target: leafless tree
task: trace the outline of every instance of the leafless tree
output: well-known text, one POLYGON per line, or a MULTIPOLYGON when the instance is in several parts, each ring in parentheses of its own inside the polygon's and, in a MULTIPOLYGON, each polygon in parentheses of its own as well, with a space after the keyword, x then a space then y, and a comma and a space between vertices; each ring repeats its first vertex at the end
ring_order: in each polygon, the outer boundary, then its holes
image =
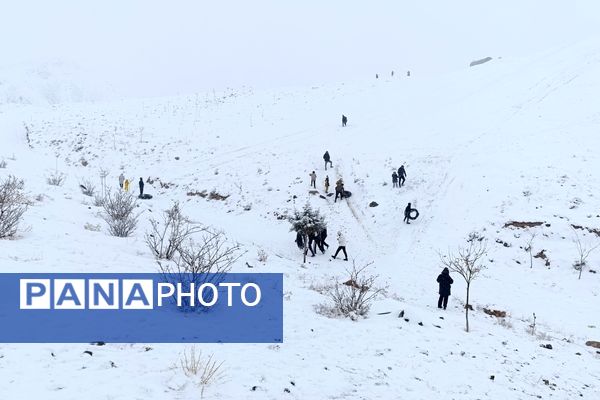
POLYGON ((587 260, 590 254, 600 246, 600 243, 593 245, 589 243, 582 243, 581 239, 578 234, 576 229, 572 227, 574 233, 574 237, 573 241, 576 246, 578 257, 574 264, 574 268, 579 272, 578 279, 580 279, 584 268, 587 264, 587 260))
POLYGON ((440 254, 441 263, 451 271, 458 273, 464 280, 466 284, 466 302, 465 307, 466 331, 469 332, 469 310, 471 306, 469 304, 471 284, 485 267, 482 263, 482 259, 487 253, 487 248, 485 240, 469 240, 467 247, 459 247, 456 253, 449 252, 445 255, 440 254))
POLYGON ((537 235, 535 232, 530 232, 530 234, 529 238, 527 242, 527 246, 525 247, 525 251, 527 251, 529 253, 530 257, 530 269, 532 268, 533 264, 533 252, 532 254, 533 248, 532 250, 533 243, 537 235))
POLYGON ((137 206, 136 200, 130 193, 119 190, 113 193, 108 192, 102 204, 103 210, 103 218, 108 224, 111 235, 119 237, 128 237, 133 233, 137 226, 138 216, 134 211, 137 206))
POLYGON ((23 191, 24 185, 24 181, 10 175, 0 183, 0 239, 14 236, 17 233, 19 224, 29 205, 29 201, 23 191))
POLYGON ((193 235, 205 229, 191 222, 183 213, 177 201, 171 208, 164 211, 162 221, 158 221, 150 218, 151 230, 145 234, 145 239, 148 246, 156 258, 170 260, 180 248, 183 242, 193 235))
MULTIPOLYGON (((203 229, 200 238, 196 241, 190 239, 179 246, 172 260, 164 262, 158 261, 159 269, 166 283, 181 284, 182 291, 189 292, 192 282, 196 288, 205 283, 211 283, 216 284, 222 280, 224 274, 231 270, 232 265, 241 257, 239 244, 229 244, 223 232, 203 229)), ((191 305, 189 298, 182 298, 181 309, 185 311, 193 311, 202 307, 197 304, 191 305)), ((205 300, 212 300, 206 296, 205 300)))
POLYGON ((374 299, 385 293, 385 289, 376 287, 375 283, 377 276, 368 275, 366 271, 372 262, 358 268, 354 262, 351 270, 347 270, 349 277, 345 282, 336 284, 332 286, 328 293, 333 302, 335 311, 340 315, 348 316, 354 319, 357 316, 363 316, 367 314, 374 299))

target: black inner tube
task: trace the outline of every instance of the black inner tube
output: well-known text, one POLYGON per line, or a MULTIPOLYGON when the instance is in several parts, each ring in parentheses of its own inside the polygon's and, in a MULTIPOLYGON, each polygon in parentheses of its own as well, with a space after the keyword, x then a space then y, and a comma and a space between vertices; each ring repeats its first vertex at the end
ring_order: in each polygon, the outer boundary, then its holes
POLYGON ((419 213, 417 209, 411 209, 409 213, 408 219, 415 220, 419 217, 419 213), (413 217, 413 213, 415 214, 413 217))

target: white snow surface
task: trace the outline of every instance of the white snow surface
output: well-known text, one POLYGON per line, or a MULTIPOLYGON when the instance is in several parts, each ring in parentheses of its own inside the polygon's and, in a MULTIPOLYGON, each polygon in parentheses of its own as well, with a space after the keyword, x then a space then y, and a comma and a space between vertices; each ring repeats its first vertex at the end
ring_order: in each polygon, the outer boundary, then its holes
MULTIPOLYGON (((31 198, 43 193, 28 210, 18 239, 0 241, 1 272, 156 272, 156 263, 142 239, 150 219, 178 200, 192 220, 221 229, 247 251, 233 269, 237 272, 280 272, 284 274, 284 342, 280 344, 201 344, 196 347, 224 362, 226 378, 205 389, 205 399, 552 399, 598 398, 600 391, 600 354, 584 342, 600 339, 600 273, 600 250, 592 254, 580 281, 572 265, 576 255, 571 224, 600 229, 599 135, 600 41, 593 40, 522 58, 497 58, 484 65, 438 76, 382 77, 378 80, 263 91, 248 89, 165 98, 52 104, 0 104, 0 158, 8 163, 0 178, 13 174, 24 179, 31 198), (79 192, 80 179, 99 181, 99 169, 109 170, 108 185, 115 190, 121 170, 136 185, 139 176, 155 180, 145 188, 155 198, 139 203, 140 225, 132 238, 112 238, 90 199, 79 192), (437 310, 437 275, 441 270, 438 253, 464 245, 469 232, 478 231, 488 240, 487 268, 472 286, 471 333, 464 332, 464 283, 456 273, 448 310, 437 310), (330 301, 320 288, 347 279, 345 270, 352 261, 359 265, 374 262, 369 269, 388 294, 375 302, 367 317, 355 321, 318 315, 314 307, 330 301), (327 217, 330 249, 303 264, 288 223, 275 217, 308 202, 327 217), (317 171, 319 192, 326 174, 332 183, 342 176, 353 197, 338 203, 309 194, 310 171, 317 171), (351 262, 330 259, 339 229, 345 233, 351 262), (537 232, 532 251, 546 250, 551 266, 536 258, 531 269, 525 248, 531 232, 537 232), (391 188, 391 173, 404 163, 408 175, 405 188, 391 188), (230 196, 224 201, 211 201, 185 193, 213 189, 230 196), (421 217, 409 225, 402 224, 402 212, 408 201, 418 208, 421 217), (46 177, 56 168, 68 175, 64 187, 47 186, 46 177), (526 229, 503 227, 510 221, 544 221, 541 227, 526 229), (507 311, 504 321, 482 312, 483 307, 507 311), (329 150, 335 168, 325 171, 321 154, 329 150), (83 229, 86 223, 102 225, 100 233, 83 229), (269 254, 266 263, 256 260, 259 248, 269 254), (536 336, 527 332, 536 313, 536 336), (341 128, 341 113, 349 117, 348 127, 341 128)), ((0 399, 199 399, 200 388, 175 367, 186 344, 109 344, 101 347, 85 344, 0 344, 0 399)), ((600 238, 586 231, 577 231, 584 242, 596 243, 600 238)))

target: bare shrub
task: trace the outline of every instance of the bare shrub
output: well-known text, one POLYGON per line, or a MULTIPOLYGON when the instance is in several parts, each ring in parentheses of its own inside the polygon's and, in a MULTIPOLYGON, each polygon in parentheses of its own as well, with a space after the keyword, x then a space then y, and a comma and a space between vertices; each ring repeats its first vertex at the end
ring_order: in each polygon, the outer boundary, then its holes
POLYGON ((94 206, 99 207, 100 207, 103 205, 104 199, 102 196, 98 195, 94 195, 93 200, 93 202, 94 206))
POLYGON ((84 229, 90 231, 98 232, 101 230, 101 226, 99 224, 95 225, 90 223, 86 223, 84 226, 84 229))
POLYGON ((440 254, 441 263, 451 271, 458 273, 465 280, 466 286, 465 318, 466 320, 466 331, 469 332, 469 310, 471 307, 469 300, 471 283, 485 267, 481 262, 487 251, 485 239, 468 240, 468 247, 459 247, 457 253, 453 253, 449 252, 445 255, 440 254))
POLYGON ((600 243, 593 245, 589 243, 582 243, 581 239, 578 234, 576 229, 572 228, 574 233, 574 237, 573 241, 576 246, 577 252, 577 258, 573 265, 575 269, 579 272, 578 279, 580 279, 582 272, 584 268, 587 264, 587 260, 590 254, 600 246, 600 243))
POLYGON ((84 180, 81 180, 79 185, 81 190, 83 194, 87 196, 92 197, 95 195, 95 190, 96 192, 95 186, 91 181, 87 179, 82 179, 84 180))
MULTIPOLYGON (((166 282, 175 285, 181 284, 181 292, 189 292, 205 283, 217 284, 223 279, 223 275, 231 270, 232 265, 241 257, 239 244, 228 244, 225 235, 219 231, 212 231, 205 227, 198 241, 190 239, 179 246, 171 262, 158 262, 159 270, 166 282)), ((196 304, 193 298, 183 297, 178 307, 183 311, 194 311, 202 308, 201 304, 196 304)), ((207 301, 211 301, 212 292, 207 290, 207 295, 202 297, 207 301)), ((174 294, 174 300, 178 300, 174 294)))
POLYGON ((268 253, 263 249, 261 248, 257 250, 257 257, 259 262, 266 263, 268 259, 268 253))
POLYGON ((129 237, 134 231, 136 229, 138 216, 133 212, 137 205, 135 198, 130 193, 122 191, 117 191, 114 193, 108 192, 102 204, 103 210, 104 212, 102 216, 109 226, 109 231, 111 235, 119 237, 129 237))
POLYGON ((178 202, 176 202, 171 208, 164 211, 163 214, 162 222, 150 218, 151 230, 145 234, 145 241, 153 254, 156 258, 170 260, 180 248, 183 242, 189 238, 193 234, 200 232, 203 228, 190 222, 189 218, 185 216, 182 212, 178 202))
POLYGON ((65 174, 61 172, 55 171, 48 176, 46 180, 48 185, 57 186, 62 186, 64 183, 66 179, 66 175, 65 174))
POLYGON ((385 293, 384 289, 375 287, 376 276, 367 275, 366 270, 372 263, 367 264, 361 267, 357 267, 353 261, 352 269, 346 271, 350 277, 344 282, 333 285, 328 293, 328 295, 333 302, 333 309, 339 316, 349 317, 354 320, 361 316, 365 316, 369 311, 372 301, 385 293))
POLYGON ((24 185, 24 181, 10 175, 0 183, 0 238, 12 237, 17 233, 20 222, 29 205, 29 201, 23 191, 24 185))
POLYGON ((181 370, 186 376, 198 380, 194 383, 201 387, 201 399, 204 395, 204 392, 207 387, 220 381, 224 378, 225 375, 223 366, 224 362, 219 362, 214 359, 214 355, 212 354, 204 358, 201 351, 196 351, 196 349, 193 345, 188 351, 184 350, 181 356, 179 365, 181 370))

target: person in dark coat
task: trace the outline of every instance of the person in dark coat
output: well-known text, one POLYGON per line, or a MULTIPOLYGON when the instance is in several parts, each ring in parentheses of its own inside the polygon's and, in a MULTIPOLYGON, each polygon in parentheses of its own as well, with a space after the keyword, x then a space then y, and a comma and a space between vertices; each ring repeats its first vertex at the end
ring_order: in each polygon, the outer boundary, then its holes
POLYGON ((400 187, 402 187, 404 184, 406 176, 406 172, 403 164, 398 170, 399 186, 400 187))
POLYGON ((330 164, 330 167, 333 167, 332 163, 330 159, 330 155, 329 155, 328 151, 326 151, 323 156, 323 158, 325 162, 325 170, 327 170, 327 165, 330 164))
POLYGON ((321 253, 325 253, 325 247, 329 248, 329 246, 326 242, 327 234, 327 230, 325 227, 319 234, 318 241, 319 249, 323 252, 321 253))
POLYGON ((410 213, 412 209, 411 204, 409 202, 404 211, 404 221, 406 224, 410 224, 410 213))
POLYGON ((439 292, 438 309, 443 307, 444 311, 447 307, 448 299, 451 293, 451 286, 453 283, 453 279, 450 277, 448 268, 444 268, 441 274, 437 277, 437 281, 439 284, 439 292))
POLYGON ((344 115, 342 115, 342 126, 345 127, 347 123, 347 117, 344 115))
POLYGON ((308 235, 308 248, 312 254, 312 256, 313 258, 316 254, 317 240, 317 235, 313 233, 308 235))
POLYGON ((338 196, 342 199, 344 198, 344 187, 342 179, 340 178, 336 183, 335 192, 336 192, 334 200, 334 204, 337 200, 338 196))
POLYGON ((140 197, 142 197, 143 196, 144 184, 143 180, 140 176, 139 183, 140 197))
POLYGON ((299 232, 297 232, 296 240, 295 241, 298 247, 298 248, 303 249, 304 247, 304 239, 301 233, 299 232))
POLYGON ((395 170, 392 175, 392 179, 393 187, 398 187, 398 175, 395 170))

